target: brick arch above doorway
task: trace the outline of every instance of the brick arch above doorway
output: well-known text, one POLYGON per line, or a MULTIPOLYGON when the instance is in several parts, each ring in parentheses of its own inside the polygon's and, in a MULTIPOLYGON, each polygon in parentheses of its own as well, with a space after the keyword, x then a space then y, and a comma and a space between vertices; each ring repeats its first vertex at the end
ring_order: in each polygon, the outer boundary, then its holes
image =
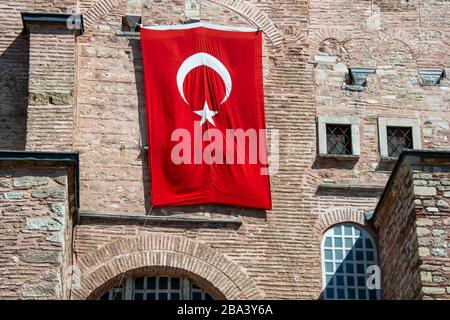
POLYGON ((78 262, 81 277, 78 287, 72 291, 72 299, 88 299, 97 293, 99 288, 114 279, 133 270, 152 267, 181 269, 202 279, 218 290, 227 299, 263 299, 263 295, 254 282, 234 263, 218 251, 207 245, 199 242, 177 236, 158 234, 147 235, 119 240, 108 244, 96 250, 81 257, 78 262))

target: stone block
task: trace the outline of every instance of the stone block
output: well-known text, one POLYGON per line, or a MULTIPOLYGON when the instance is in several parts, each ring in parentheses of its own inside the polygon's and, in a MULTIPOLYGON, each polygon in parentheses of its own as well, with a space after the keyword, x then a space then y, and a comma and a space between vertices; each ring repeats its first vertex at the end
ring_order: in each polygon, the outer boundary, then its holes
POLYGON ((21 253, 20 256, 20 260, 24 262, 33 263, 43 263, 56 264, 61 263, 61 255, 60 251, 40 250, 28 250, 26 251, 21 253))
POLYGON ((438 258, 447 258, 447 249, 441 248, 433 248, 432 251, 432 255, 438 258))
POLYGON ((41 199, 50 197, 53 198, 64 198, 65 196, 65 191, 60 189, 50 188, 39 188, 41 189, 36 189, 32 191, 31 195, 33 198, 37 198, 41 199))
POLYGON ((437 206, 441 208, 446 208, 444 209, 450 208, 450 206, 445 200, 439 199, 436 203, 437 206))
POLYGON ((59 216, 64 216, 66 211, 66 204, 62 202, 57 202, 59 203, 53 203, 49 204, 49 208, 51 212, 56 214, 59 216))
POLYGON ((55 296, 57 293, 57 289, 54 285, 32 284, 27 284, 23 287, 22 292, 22 296, 25 297, 46 297, 55 296))
POLYGON ((49 217, 37 217, 27 218, 26 221, 26 226, 28 230, 35 230, 60 231, 62 228, 62 224, 59 222, 49 217))
POLYGON ((445 294, 445 288, 439 287, 423 287, 422 290, 423 293, 429 295, 434 295, 445 294))
POLYGON ((418 196, 432 196, 436 195, 437 192, 435 187, 434 187, 415 186, 414 187, 414 194, 418 196))
POLYGON ((20 200, 23 199, 27 197, 27 193, 26 192, 12 191, 10 192, 5 192, 3 195, 4 199, 8 201, 20 200))
POLYGON ((51 180, 47 177, 33 176, 24 176, 22 177, 17 177, 13 178, 13 184, 14 188, 21 189, 26 189, 34 187, 48 184, 49 180, 51 180))
POLYGON ((428 218, 418 218, 416 221, 417 226, 432 226, 433 224, 433 220, 428 218))

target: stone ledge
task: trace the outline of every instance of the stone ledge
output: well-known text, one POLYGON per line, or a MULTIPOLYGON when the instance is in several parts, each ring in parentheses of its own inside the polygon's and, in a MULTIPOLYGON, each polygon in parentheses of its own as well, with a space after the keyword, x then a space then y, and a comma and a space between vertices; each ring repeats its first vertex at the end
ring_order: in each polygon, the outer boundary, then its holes
POLYGON ((318 154, 318 156, 319 158, 336 160, 343 161, 355 161, 359 160, 360 156, 358 155, 348 154, 318 154))
POLYGON ((318 187, 318 191, 322 191, 329 192, 335 191, 355 193, 358 192, 377 193, 381 194, 384 190, 385 186, 383 185, 348 184, 340 183, 321 183, 318 187))
POLYGON ((388 157, 382 157, 380 158, 380 162, 387 163, 392 163, 397 161, 398 159, 398 157, 390 156, 386 156, 388 157))
POLYGON ((66 27, 68 31, 74 30, 80 34, 84 34, 83 14, 54 13, 48 12, 21 12, 22 21, 23 25, 23 32, 25 33, 29 32, 31 25, 39 24, 40 25, 46 25, 59 26, 66 27))
POLYGON ((117 214, 104 212, 106 213, 97 212, 81 211, 80 210, 79 215, 80 219, 94 219, 111 220, 134 221, 145 221, 148 223, 190 223, 223 224, 233 224, 242 225, 242 219, 239 217, 218 218, 212 217, 198 217, 178 215, 167 216, 155 215, 134 215, 122 213, 117 214))
POLYGON ((115 35, 117 36, 130 37, 135 37, 140 38, 140 32, 126 31, 116 31, 115 35))

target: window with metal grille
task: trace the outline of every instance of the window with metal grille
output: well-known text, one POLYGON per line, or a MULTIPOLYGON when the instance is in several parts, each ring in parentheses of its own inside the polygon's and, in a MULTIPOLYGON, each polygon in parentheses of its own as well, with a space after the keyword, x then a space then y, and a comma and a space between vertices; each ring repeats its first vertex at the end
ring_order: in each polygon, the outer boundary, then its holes
POLYGON ((146 277, 131 277, 125 280, 125 285, 121 284, 106 292, 98 299, 102 300, 214 300, 205 290, 193 283, 190 279, 165 276, 148 276, 146 277))
POLYGON ((327 149, 327 154, 348 154, 346 155, 352 154, 351 127, 351 125, 326 124, 327 149))
POLYGON ((400 155, 403 149, 413 149, 412 127, 399 127, 387 126, 387 134, 388 156, 396 157, 400 155))
POLYGON ((372 238, 368 232, 351 224, 344 224, 333 227, 324 234, 322 245, 322 259, 323 281, 324 286, 323 295, 324 299, 380 299, 380 292, 376 289, 369 289, 367 285, 367 280, 369 276, 368 267, 377 263, 377 256, 375 244, 372 238))

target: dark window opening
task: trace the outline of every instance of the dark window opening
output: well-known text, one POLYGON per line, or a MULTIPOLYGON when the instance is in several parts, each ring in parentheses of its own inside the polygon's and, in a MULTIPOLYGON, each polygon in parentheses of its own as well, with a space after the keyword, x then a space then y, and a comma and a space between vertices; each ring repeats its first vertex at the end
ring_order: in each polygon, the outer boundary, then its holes
POLYGON ((136 32, 140 31, 141 17, 142 16, 132 15, 127 15, 122 17, 122 31, 127 32, 136 32))
POLYGON ((400 155, 403 149, 413 149, 412 128, 410 127, 389 127, 388 125, 387 130, 388 156, 396 157, 400 155))
POLYGON ((351 125, 344 125, 326 124, 327 150, 327 154, 344 154, 348 155, 352 154, 351 125))

